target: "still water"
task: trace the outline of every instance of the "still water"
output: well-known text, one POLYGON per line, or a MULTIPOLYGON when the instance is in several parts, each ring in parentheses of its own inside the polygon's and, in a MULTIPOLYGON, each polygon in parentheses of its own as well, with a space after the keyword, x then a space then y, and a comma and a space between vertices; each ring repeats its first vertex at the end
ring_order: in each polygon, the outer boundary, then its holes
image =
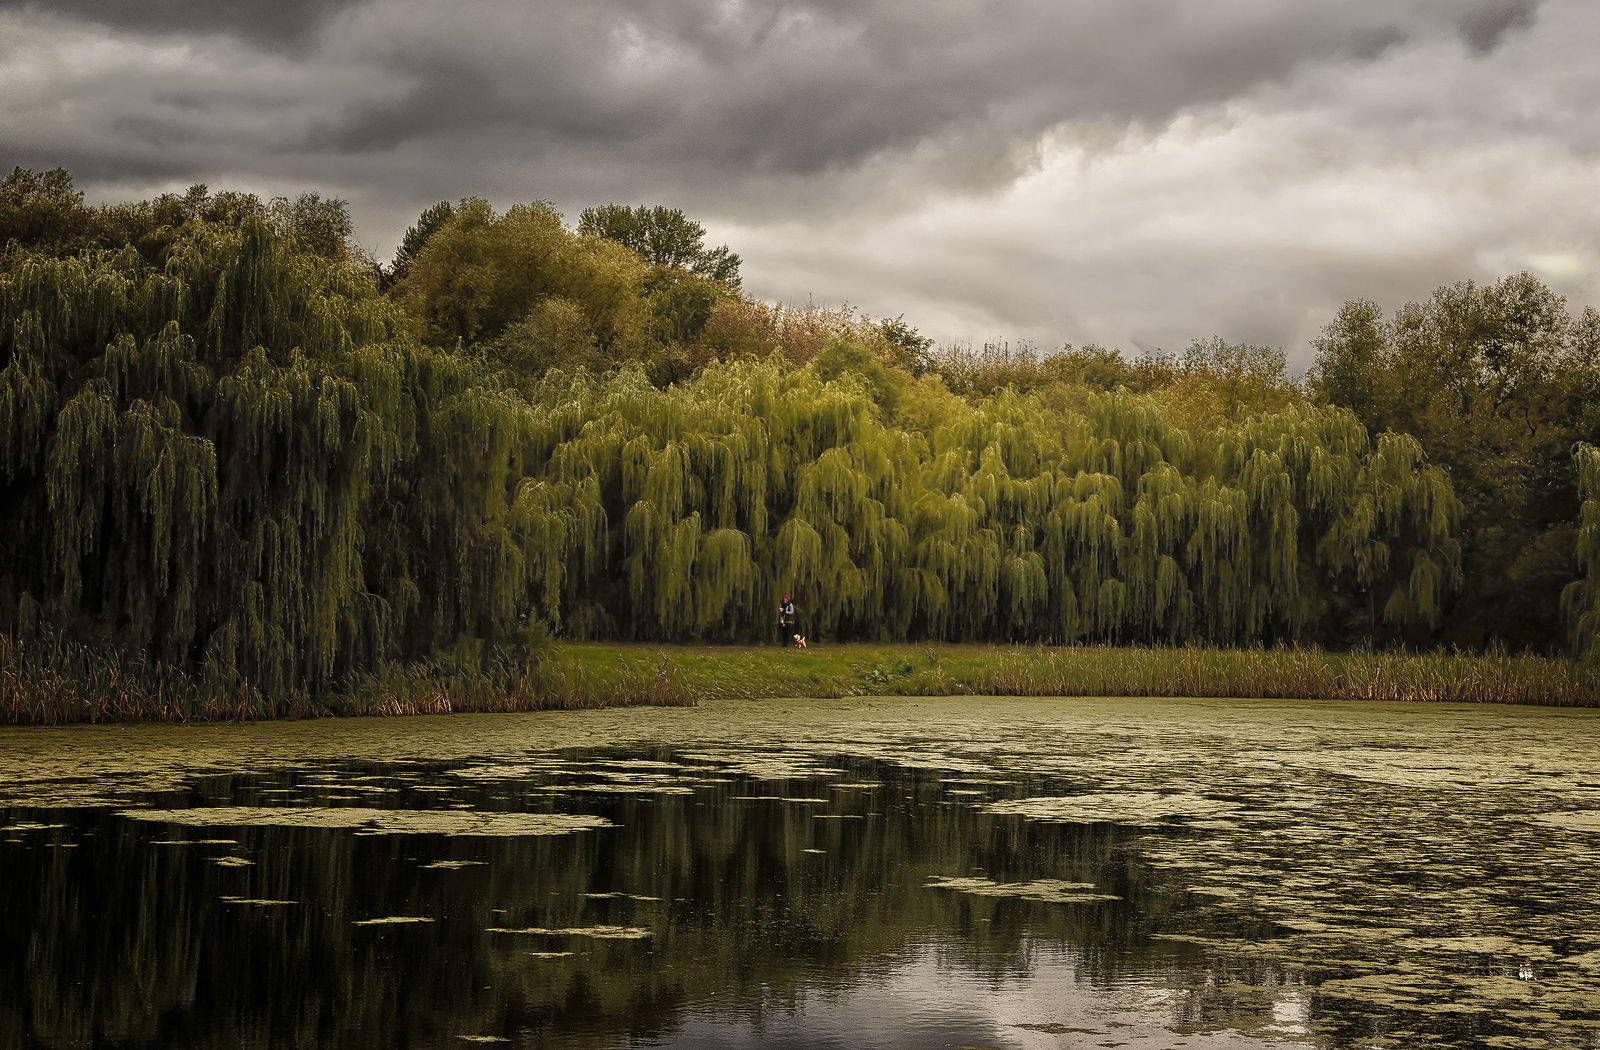
POLYGON ((1325 703, 964 698, 712 703, 695 708, 230 726, 0 731, 0 1047, 1005 1047, 1600 1047, 1600 713, 1509 708, 1325 703))

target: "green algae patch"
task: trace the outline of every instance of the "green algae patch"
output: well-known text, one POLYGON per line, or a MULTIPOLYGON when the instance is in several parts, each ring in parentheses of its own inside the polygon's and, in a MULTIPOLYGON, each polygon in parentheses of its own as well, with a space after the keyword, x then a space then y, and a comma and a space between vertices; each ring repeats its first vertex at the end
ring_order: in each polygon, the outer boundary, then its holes
POLYGON ((1396 942, 1402 947, 1427 951, 1434 951, 1474 955, 1512 955, 1527 959, 1550 959, 1555 955, 1548 947, 1541 945, 1526 945, 1506 936, 1488 935, 1450 937, 1407 937, 1396 942))
POLYGON ((584 937, 602 939, 637 940, 652 937, 652 931, 643 928, 608 925, 597 925, 588 927, 545 928, 541 927, 506 928, 488 928, 486 932, 499 935, 565 937, 584 937))
POLYGON ((689 795, 693 793, 693 787, 677 782, 662 782, 639 779, 626 779, 619 781, 554 785, 542 786, 533 790, 554 794, 580 793, 689 795))
POLYGON ((1542 814, 1532 818, 1538 822, 1567 830, 1583 832, 1600 832, 1600 810, 1589 810, 1587 811, 1571 811, 1542 814))
POLYGON ((285 906, 296 905, 300 902, 294 900, 249 898, 233 896, 221 896, 220 900, 225 903, 249 906, 285 906))
POLYGON ((616 826, 598 815, 511 813, 453 810, 391 810, 354 807, 198 807, 189 809, 149 810, 122 810, 118 815, 133 820, 199 826, 270 826, 357 830, 375 834, 429 834, 480 837, 516 837, 566 834, 616 826))
POLYGON ((1093 903, 1121 900, 1119 896, 1093 892, 1097 887, 1092 883, 1077 883, 1051 879, 1041 879, 1024 882, 1002 883, 976 877, 931 876, 926 888, 949 890, 987 897, 1007 897, 1039 902, 1072 904, 1093 903))
POLYGON ((985 811, 997 815, 1015 815, 1032 819, 1069 823, 1113 823, 1136 824, 1163 823, 1173 818, 1207 816, 1231 810, 1229 803, 1192 794, 1147 792, 1115 792, 1071 796, 1041 797, 991 803, 984 807, 985 811))

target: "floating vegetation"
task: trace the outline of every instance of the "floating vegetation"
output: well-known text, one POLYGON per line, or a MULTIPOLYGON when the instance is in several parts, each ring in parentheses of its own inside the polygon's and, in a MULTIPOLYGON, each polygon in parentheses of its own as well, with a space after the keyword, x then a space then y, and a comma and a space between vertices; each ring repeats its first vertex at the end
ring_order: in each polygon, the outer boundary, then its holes
POLYGON ((1509 936, 1495 935, 1469 935, 1448 937, 1403 937, 1395 942, 1400 946, 1409 949, 1471 955, 1512 956, 1527 959, 1552 959, 1555 953, 1547 946, 1535 944, 1524 944, 1509 936))
POLYGON ((1541 823, 1573 831, 1588 832, 1600 832, 1600 810, 1589 810, 1587 811, 1557 812, 1537 815, 1533 819, 1541 823))
POLYGON ((254 866, 254 862, 248 859, 234 856, 226 856, 212 859, 212 863, 220 867, 247 867, 254 866))
POLYGON ((1210 815, 1231 810, 1229 803, 1185 793, 1128 792, 1055 797, 1040 797, 991 803, 984 807, 986 811, 998 815, 1017 815, 1032 819, 1082 823, 1126 823, 1131 824, 1162 823, 1174 818, 1210 815))
POLYGON ((501 935, 519 935, 561 937, 582 937, 605 939, 635 940, 652 937, 652 931, 642 928, 607 925, 598 925, 586 927, 546 928, 540 927, 508 928, 489 928, 485 932, 501 935))
POLYGON ((446 775, 476 780, 517 780, 535 776, 573 772, 565 764, 553 761, 543 763, 537 762, 520 761, 515 763, 465 766, 445 771, 446 775))
POLYGON ((600 769, 606 769, 684 771, 688 768, 679 763, 656 760, 632 759, 607 759, 593 762, 590 767, 600 769))
POLYGON ((387 916, 355 921, 351 925, 358 926, 378 926, 424 924, 434 923, 435 919, 430 917, 412 916, 387 916))
POLYGON ((1096 903, 1121 900, 1120 896, 1094 892, 1097 886, 1093 883, 1078 883, 1052 879, 1041 879, 1024 882, 1002 883, 976 877, 931 876, 926 888, 949 890, 987 897, 1004 897, 1051 903, 1096 903))
POLYGON ((540 787, 534 790, 550 793, 574 793, 686 795, 693 794, 693 788, 684 784, 647 781, 621 781, 623 782, 573 783, 540 787))
POLYGON ((478 866, 486 866, 487 862, 468 860, 441 860, 428 863, 420 866, 422 870, 456 870, 478 866))
POLYGON ((219 898, 222 902, 251 906, 284 906, 295 905, 299 902, 292 900, 247 898, 234 896, 223 896, 219 898))
MULTIPOLYGON (((490 806, 504 782, 453 777, 442 767, 562 766, 562 778, 680 771, 599 765, 593 754, 707 755, 706 771, 745 762, 802 772, 794 779, 701 792, 692 805, 597 801, 594 809, 630 826, 593 841, 354 843, 344 834, 289 832, 320 807, 290 808, 280 824, 238 833, 259 865, 254 874, 200 866, 204 902, 221 892, 302 899, 287 911, 223 903, 209 909, 223 920, 345 926, 350 917, 421 911, 418 886, 507 933, 438 918, 438 930, 536 979, 496 983, 495 994, 561 990, 572 975, 628 974, 623 955, 712 982, 737 979, 773 921, 814 923, 864 967, 911 967, 923 949, 890 942, 924 921, 947 964, 966 966, 945 944, 977 944, 981 984, 1000 966, 1106 978, 1099 991, 1140 988, 1128 1020, 1175 1024, 1167 1008, 1182 998, 1185 1035, 1209 1033, 1210 1046, 1258 1045, 1220 1025, 1279 1038, 1301 1023, 1309 1043, 1480 1047, 1508 1031, 1556 1045, 1585 1046, 1600 1014, 1600 841, 1591 816, 1600 812, 1600 716, 1593 711, 1319 702, 870 698, 804 702, 710 702, 695 710, 236 727, 40 730, 0 737, 0 785, 25 794, 65 773, 116 785, 131 773, 180 790, 154 798, 253 797, 257 780, 297 780, 307 763, 346 762, 366 768, 425 753, 435 765, 407 776, 407 791, 449 783, 454 796, 490 806), (278 870, 284 842, 384 864, 384 880, 354 898, 313 896, 316 869, 278 870), (744 889, 720 893, 711 911, 692 873, 707 855, 738 865, 744 889), (471 855, 491 863, 480 875, 421 877, 417 869, 471 855), (767 803, 826 794, 857 814, 767 803), (709 962, 735 928, 747 940, 709 962), (991 795, 946 797, 974 780, 991 795), (1348 1023, 1362 1038, 1323 1028, 1348 1023), (646 821, 615 817, 641 807, 646 821)), ((208 828, 80 820, 140 844, 145 834, 211 834, 208 828)), ((96 834, 72 863, 25 845, 7 857, 67 870, 107 841, 96 834)), ((1070 1020, 1043 994, 1020 1021, 1070 1020)), ((810 937, 773 949, 806 974, 810 937)), ((442 1032, 494 1026, 470 1012, 442 1032)), ((1097 1017, 1102 1042, 1129 1034, 1097 1017)), ((31 811, 5 816, 37 823, 65 818, 31 811)), ((484 815, 478 810, 442 813, 450 821, 484 815)), ((352 821, 363 811, 322 807, 352 821)))
POLYGON ((223 845, 237 845, 239 840, 215 838, 213 839, 183 839, 151 840, 146 844, 160 846, 200 846, 223 845))
POLYGON ((452 810, 394 810, 351 807, 198 807, 189 809, 137 809, 120 811, 118 815, 134 820, 200 826, 231 826, 244 825, 352 829, 378 834, 434 834, 452 836, 505 837, 557 835, 615 826, 605 818, 587 815, 491 812, 452 810))

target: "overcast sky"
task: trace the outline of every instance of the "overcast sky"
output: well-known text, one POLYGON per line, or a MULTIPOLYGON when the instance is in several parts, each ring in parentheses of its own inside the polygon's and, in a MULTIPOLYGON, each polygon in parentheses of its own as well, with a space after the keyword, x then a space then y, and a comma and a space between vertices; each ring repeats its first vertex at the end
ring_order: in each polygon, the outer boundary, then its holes
POLYGON ((574 222, 582 206, 610 202, 678 205, 743 255, 746 291, 772 301, 853 306, 906 320, 939 340, 1105 343, 1132 353, 1210 336, 1282 346, 1303 367, 1310 340, 1345 299, 1368 296, 1392 309, 1443 284, 1530 269, 1580 306, 1600 301, 1600 4, 1592 0, 632 0, 141 0, 0 0, 0 164, 68 168, 92 200, 130 199, 199 182, 271 195, 314 190, 349 200, 362 245, 383 259, 427 204, 477 194, 497 204, 550 199, 574 222))

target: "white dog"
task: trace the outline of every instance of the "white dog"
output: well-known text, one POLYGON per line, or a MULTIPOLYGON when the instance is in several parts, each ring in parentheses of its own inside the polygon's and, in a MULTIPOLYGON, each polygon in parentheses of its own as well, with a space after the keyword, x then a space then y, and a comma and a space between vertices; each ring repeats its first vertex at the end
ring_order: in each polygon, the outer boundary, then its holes
POLYGON ((794 647, 802 649, 807 648, 805 637, 799 634, 795 634, 793 637, 794 647))

